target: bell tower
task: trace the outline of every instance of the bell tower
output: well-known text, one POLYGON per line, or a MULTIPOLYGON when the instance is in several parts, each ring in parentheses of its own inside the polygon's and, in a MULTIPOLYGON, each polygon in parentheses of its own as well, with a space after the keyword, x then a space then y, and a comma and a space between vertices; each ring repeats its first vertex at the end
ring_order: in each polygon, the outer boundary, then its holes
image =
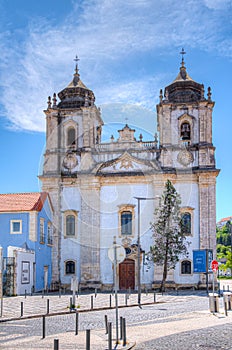
POLYGON ((76 254, 71 258, 75 264, 76 269, 75 273, 78 274, 77 269, 80 265, 82 270, 79 274, 89 276, 90 280, 99 280, 99 236, 98 232, 99 228, 99 211, 92 209, 93 194, 95 194, 95 207, 98 208, 99 197, 97 194, 99 188, 98 184, 93 182, 89 183, 88 177, 86 173, 94 163, 92 153, 96 146, 101 140, 101 130, 103 123, 100 111, 96 106, 94 93, 81 81, 78 66, 79 57, 75 57, 75 69, 72 81, 61 91, 58 94, 54 93, 52 97, 48 97, 48 107, 44 112, 46 116, 46 148, 44 156, 43 171, 41 178, 43 190, 49 192, 54 208, 53 257, 53 282, 61 283, 61 275, 65 275, 64 261, 68 260, 61 248, 65 237, 65 213, 69 212, 74 216, 76 237, 72 241, 76 254), (94 228, 89 221, 94 214, 96 224, 94 228))
POLYGON ((157 119, 160 142, 160 161, 164 173, 173 174, 174 183, 181 188, 185 188, 184 192, 182 205, 188 206, 188 198, 195 198, 195 203, 191 210, 193 210, 195 219, 195 229, 199 236, 199 241, 195 240, 196 249, 212 249, 215 257, 216 251, 215 233, 216 231, 216 197, 215 193, 216 183, 216 178, 219 172, 215 164, 215 148, 212 142, 212 116, 214 104, 211 98, 211 90, 210 86, 205 97, 204 85, 197 82, 192 79, 187 72, 184 60, 184 49, 181 50, 182 59, 179 73, 173 82, 164 88, 164 93, 160 89, 160 101, 157 107, 157 119))
POLYGON ((170 168, 182 168, 183 166, 213 169, 215 166, 215 161, 214 156, 215 148, 212 143, 212 115, 214 103, 211 99, 211 87, 208 88, 207 98, 205 98, 204 85, 196 82, 188 75, 183 57, 184 51, 182 49, 182 60, 179 73, 174 81, 164 89, 164 95, 160 89, 160 102, 157 106, 158 126, 160 137, 160 145, 162 150, 161 155, 161 160, 163 167, 170 168))

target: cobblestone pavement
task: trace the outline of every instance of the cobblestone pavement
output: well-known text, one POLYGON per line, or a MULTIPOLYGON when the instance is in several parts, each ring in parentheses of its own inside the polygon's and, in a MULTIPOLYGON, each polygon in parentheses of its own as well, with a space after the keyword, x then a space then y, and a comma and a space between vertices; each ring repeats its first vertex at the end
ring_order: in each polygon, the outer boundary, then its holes
MULTIPOLYGON (((204 292, 180 292, 179 295, 172 293, 163 295, 157 294, 156 299, 157 303, 153 304, 154 294, 142 295, 142 301, 150 304, 144 305, 140 308, 136 306, 124 307, 119 309, 119 317, 125 317, 127 325, 127 333, 128 344, 125 348, 121 344, 116 349, 129 349, 135 344, 135 349, 146 350, 162 349, 175 350, 196 349, 203 350, 232 349, 232 311, 228 311, 228 317, 224 312, 223 298, 219 298, 220 312, 215 314, 209 313, 209 300, 204 292)), ((80 302, 79 327, 78 335, 75 335, 75 321, 77 316, 73 313, 69 313, 46 317, 46 338, 42 339, 42 317, 2 322, 0 326, 0 349, 14 350, 19 349, 53 349, 54 339, 59 339, 59 350, 77 349, 86 349, 86 329, 91 329, 91 350, 104 350, 108 348, 104 320, 106 314, 109 321, 113 323, 113 333, 115 337, 115 309, 80 312, 91 307, 91 296, 94 298, 94 306, 105 307, 109 302, 109 294, 98 294, 96 298, 93 294, 79 296, 78 301, 80 302)), ((46 313, 46 301, 48 297, 35 296, 26 298, 20 297, 4 299, 3 315, 2 320, 6 320, 11 313, 14 317, 20 313, 20 306, 22 301, 28 305, 25 309, 29 315, 33 309, 37 313, 46 313), (15 308, 15 313, 11 310, 15 308)), ((66 312, 70 296, 49 296, 51 311, 57 311, 66 312)), ((127 302, 128 306, 137 302, 137 295, 131 295, 127 302)), ((119 294, 120 304, 125 305, 125 295, 119 294)), ((111 302, 113 307, 113 296, 111 302)))

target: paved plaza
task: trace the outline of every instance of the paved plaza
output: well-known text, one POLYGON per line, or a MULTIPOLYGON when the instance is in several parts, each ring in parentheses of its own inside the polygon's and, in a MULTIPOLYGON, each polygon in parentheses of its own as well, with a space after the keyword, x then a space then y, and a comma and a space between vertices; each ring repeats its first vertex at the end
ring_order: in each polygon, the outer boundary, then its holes
MULTIPOLYGON (((127 345, 123 347, 122 342, 118 345, 116 349, 127 349, 131 348, 151 350, 156 349, 176 349, 180 350, 185 349, 213 350, 222 349, 227 350, 232 349, 232 311, 228 311, 226 316, 222 297, 219 298, 219 312, 214 314, 209 311, 209 301, 205 291, 182 291, 178 293, 156 294, 156 302, 154 303, 154 293, 142 293, 142 305, 138 308, 136 294, 132 294, 126 300, 126 295, 119 293, 119 317, 126 318, 127 330, 127 345)), ((114 295, 100 293, 95 297, 94 293, 80 295, 76 300, 78 307, 78 334, 75 336, 76 313, 68 310, 71 295, 39 295, 4 298, 3 305, 3 314, 1 318, 0 349, 54 349, 54 339, 59 339, 59 350, 77 349, 82 350, 86 349, 86 330, 90 328, 90 336, 91 350, 108 350, 108 337, 105 330, 105 315, 113 325, 113 334, 115 338, 115 320, 114 295), (46 336, 42 340, 42 317, 37 316, 47 314, 47 302, 49 298, 49 313, 46 317, 46 336), (23 316, 20 318, 21 312, 23 302, 23 316)), ((116 348, 115 341, 112 348, 116 348)), ((224 286, 227 290, 227 281, 224 286)))

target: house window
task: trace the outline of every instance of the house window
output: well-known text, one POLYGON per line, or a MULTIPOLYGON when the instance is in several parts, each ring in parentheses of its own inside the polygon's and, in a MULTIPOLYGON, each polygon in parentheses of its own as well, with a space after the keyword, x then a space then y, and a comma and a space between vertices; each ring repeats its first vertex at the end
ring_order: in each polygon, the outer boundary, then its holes
POLYGON ((52 245, 53 241, 52 243, 52 225, 49 221, 48 223, 47 230, 47 243, 48 245, 52 245))
POLYGON ((66 275, 75 274, 75 262, 70 260, 68 261, 66 261, 65 264, 65 273, 66 275))
POLYGON ((70 215, 66 216, 66 236, 75 236, 75 216, 73 215, 70 215))
POLYGON ((10 223, 10 233, 13 234, 21 234, 22 232, 22 221, 20 220, 11 220, 10 223))
POLYGON ((67 132, 67 145, 68 147, 73 146, 77 145, 76 144, 76 140, 75 129, 72 127, 70 127, 67 132))
POLYGON ((191 274, 191 262, 189 260, 185 260, 181 262, 181 274, 191 274))
POLYGON ((132 235, 132 213, 129 211, 124 211, 122 212, 121 213, 121 234, 124 235, 132 235))
POLYGON ((191 235, 191 214, 188 212, 184 212, 186 213, 182 213, 181 218, 181 224, 182 232, 186 235, 191 235))
POLYGON ((187 122, 183 122, 181 125, 180 135, 182 140, 184 141, 192 139, 191 138, 191 128, 189 123, 187 122))
POLYGON ((64 217, 64 235, 66 238, 71 237, 76 237, 77 233, 77 212, 75 211, 66 211, 64 217))
POLYGON ((42 218, 40 218, 40 243, 45 243, 45 236, 44 231, 45 233, 44 228, 44 219, 42 218))

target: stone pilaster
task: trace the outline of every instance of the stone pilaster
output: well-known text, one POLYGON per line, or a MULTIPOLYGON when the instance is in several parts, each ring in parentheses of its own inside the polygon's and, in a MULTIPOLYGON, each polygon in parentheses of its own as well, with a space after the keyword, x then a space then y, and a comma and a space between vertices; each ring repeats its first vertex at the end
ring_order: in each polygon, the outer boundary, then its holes
POLYGON ((200 215, 199 219, 200 233, 200 249, 212 249, 214 254, 214 259, 216 256, 216 233, 215 235, 216 229, 216 196, 215 192, 216 188, 216 177, 218 173, 216 170, 213 174, 203 174, 199 175, 199 211, 200 215))
POLYGON ((81 179, 80 192, 81 190, 81 230, 80 234, 81 254, 81 284, 91 286, 100 283, 100 187, 97 179, 92 176, 86 176, 81 179))

